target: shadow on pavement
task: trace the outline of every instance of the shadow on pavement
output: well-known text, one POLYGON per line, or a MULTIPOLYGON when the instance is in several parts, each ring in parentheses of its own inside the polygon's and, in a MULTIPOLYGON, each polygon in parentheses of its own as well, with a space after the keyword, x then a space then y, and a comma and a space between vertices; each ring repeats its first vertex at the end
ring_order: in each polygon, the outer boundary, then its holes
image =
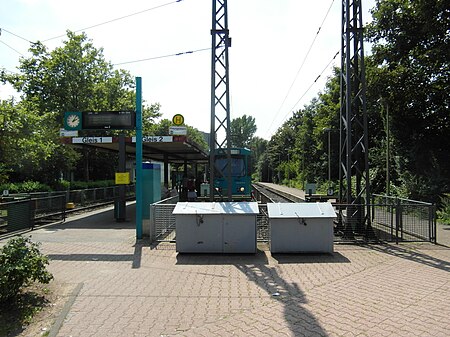
POLYGON ((100 261, 109 262, 130 261, 134 260, 134 254, 96 254, 90 253, 88 254, 51 254, 47 255, 50 260, 71 261, 100 261))
POLYGON ((219 253, 215 254, 195 253, 178 253, 176 265, 225 265, 248 264, 269 264, 268 259, 264 251, 258 249, 256 254, 227 254, 219 253))
MULTIPOLYGON (((289 283, 280 276, 276 268, 269 265, 269 259, 264 251, 258 250, 256 254, 206 254, 202 253, 196 254, 177 253, 177 264, 182 265, 232 265, 239 269, 247 278, 249 281, 254 283, 265 291, 273 299, 283 305, 284 318, 288 325, 290 332, 296 336, 307 336, 311 335, 320 336, 328 336, 312 313, 303 306, 308 302, 304 293, 295 283, 289 283)), ((271 256, 280 263, 350 263, 348 259, 339 253, 331 254, 275 254, 271 256)))
POLYGON ((46 226, 41 228, 37 227, 36 229, 49 230, 54 231, 54 230, 77 229, 130 229, 135 228, 135 204, 131 204, 126 206, 126 221, 117 222, 114 216, 114 209, 110 207, 106 209, 94 211, 84 216, 78 218, 78 214, 72 217, 68 217, 65 222, 46 226))
POLYGON ((243 264, 237 264, 236 266, 249 280, 257 285, 265 291, 275 300, 283 305, 284 318, 288 325, 290 331, 296 336, 328 336, 312 313, 302 306, 308 302, 306 296, 296 283, 287 283, 279 274, 275 267, 268 266, 263 264, 255 264, 251 265, 243 264))
POLYGON ((314 263, 350 263, 350 260, 338 252, 327 254, 297 254, 279 253, 275 253, 271 256, 280 264, 298 264, 303 263, 301 264, 314 263))
POLYGON ((390 245, 365 245, 364 247, 375 251, 388 254, 393 256, 402 258, 411 261, 419 263, 427 266, 450 272, 450 262, 433 257, 427 254, 410 249, 398 246, 390 245))
POLYGON ((134 245, 134 250, 133 254, 97 254, 93 253, 85 254, 51 254, 47 255, 50 260, 69 261, 91 261, 112 262, 116 262, 131 261, 132 263, 131 269, 137 269, 141 267, 142 253, 144 247, 151 247, 145 240, 138 240, 134 245))

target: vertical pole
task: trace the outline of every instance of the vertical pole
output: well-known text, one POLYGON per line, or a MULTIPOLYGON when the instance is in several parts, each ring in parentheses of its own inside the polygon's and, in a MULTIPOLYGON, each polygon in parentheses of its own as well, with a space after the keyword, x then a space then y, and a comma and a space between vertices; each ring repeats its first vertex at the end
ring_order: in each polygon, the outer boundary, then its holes
POLYGON ((229 75, 229 69, 228 48, 231 47, 231 38, 229 37, 227 7, 227 0, 212 0, 212 56, 211 79, 211 119, 210 146, 210 200, 214 200, 214 179, 217 174, 221 177, 225 177, 227 181, 227 197, 230 202, 232 198, 231 155, 230 114, 229 75), (227 164, 224 170, 215 166, 215 150, 220 149, 221 155, 226 154, 227 164))
MULTIPOLYGON (((116 205, 117 209, 116 210, 117 214, 116 221, 119 222, 126 220, 126 189, 125 185, 119 185, 118 187, 119 193, 119 197, 116 205)), ((125 136, 122 132, 119 136, 119 159, 118 172, 123 173, 126 171, 126 151, 125 136)))
POLYGON ((386 101, 386 138, 387 143, 386 154, 386 171, 387 169, 386 178, 386 193, 389 197, 390 193, 390 163, 389 165, 390 157, 390 140, 389 111, 389 105, 386 101))
POLYGON ((331 146, 330 135, 331 129, 329 129, 328 132, 328 182, 330 188, 331 180, 331 146))
POLYGON ((142 239, 142 218, 143 214, 142 201, 142 173, 142 152, 143 154, 142 145, 142 136, 143 138, 142 129, 142 77, 136 77, 136 235, 137 239, 142 239))
POLYGON ((209 169, 210 197, 210 201, 214 201, 214 195, 215 191, 214 187, 215 169, 215 154, 216 144, 215 109, 216 102, 215 99, 215 95, 216 83, 215 78, 216 74, 215 72, 216 50, 216 39, 217 35, 214 31, 216 23, 216 1, 212 0, 212 28, 211 33, 212 37, 211 58, 212 56, 211 65, 211 104, 210 127, 210 134, 209 147, 210 151, 209 158, 209 169))
POLYGON ((169 162, 168 155, 166 152, 164 155, 164 187, 168 189, 169 189, 169 162))

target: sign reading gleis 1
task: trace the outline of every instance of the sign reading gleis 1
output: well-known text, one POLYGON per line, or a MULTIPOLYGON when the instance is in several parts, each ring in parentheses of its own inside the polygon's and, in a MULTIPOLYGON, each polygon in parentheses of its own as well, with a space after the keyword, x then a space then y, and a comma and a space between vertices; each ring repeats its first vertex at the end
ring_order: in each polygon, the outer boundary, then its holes
POLYGON ((72 144, 86 144, 105 143, 113 143, 113 138, 111 137, 73 137, 72 140, 72 144))

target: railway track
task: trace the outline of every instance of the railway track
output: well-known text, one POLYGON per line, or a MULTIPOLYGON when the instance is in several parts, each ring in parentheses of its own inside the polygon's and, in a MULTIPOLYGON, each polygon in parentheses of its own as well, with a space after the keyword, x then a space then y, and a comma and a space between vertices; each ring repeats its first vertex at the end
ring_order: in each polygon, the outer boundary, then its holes
POLYGON ((296 198, 285 193, 269 188, 266 186, 256 183, 252 185, 255 192, 256 199, 263 204, 272 203, 286 203, 299 202, 298 198, 296 198))

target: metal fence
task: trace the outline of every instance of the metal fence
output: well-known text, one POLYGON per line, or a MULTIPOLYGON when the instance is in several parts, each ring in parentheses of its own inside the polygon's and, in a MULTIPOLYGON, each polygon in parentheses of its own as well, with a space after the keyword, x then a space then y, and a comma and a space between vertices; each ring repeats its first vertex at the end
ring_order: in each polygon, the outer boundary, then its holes
MULTIPOLYGON (((374 196, 373 202, 370 206, 370 226, 362 225, 363 221, 354 218, 350 219, 344 216, 349 211, 360 208, 363 217, 369 216, 364 213, 366 205, 333 204, 338 215, 338 219, 335 224, 335 241, 356 241, 360 240, 369 241, 402 242, 424 241, 436 243, 436 225, 435 206, 431 204, 398 198, 380 199, 381 196, 374 196)), ((176 231, 175 218, 172 214, 178 200, 172 199, 167 199, 151 205, 151 241, 168 241, 172 242, 176 241, 176 231)), ((266 204, 259 204, 259 213, 257 217, 257 241, 262 242, 270 242, 270 225, 266 204)))
POLYGON ((168 241, 172 242, 176 240, 175 223, 175 217, 172 213, 179 199, 178 195, 157 202, 150 205, 150 242, 160 241, 168 241))
MULTIPOLYGON (((113 201, 118 195, 118 190, 121 186, 108 186, 110 187, 105 187, 85 189, 61 191, 47 192, 36 192, 24 194, 24 193, 10 195, 10 197, 15 198, 29 198, 38 199, 48 197, 61 196, 61 195, 65 196, 65 202, 72 202, 79 206, 84 206, 99 203, 113 201)), ((135 185, 124 185, 126 190, 126 195, 130 197, 135 197, 135 185)))
MULTIPOLYGON (((16 194, 3 197, 0 201, 0 234, 27 229, 32 229, 37 226, 56 221, 64 221, 66 216, 66 206, 68 202, 74 203, 77 208, 113 202, 119 196, 119 186, 112 186, 112 187, 52 192, 42 192, 26 194, 16 194)), ((126 194, 128 198, 134 197, 135 193, 135 185, 126 185, 126 194)))
POLYGON ((48 222, 61 221, 65 219, 65 195, 56 195, 39 198, 23 198, 16 200, 0 203, 0 234, 27 229, 32 229, 37 225, 41 225, 48 222))
POLYGON ((380 226, 384 228, 389 228, 389 241, 427 241, 436 243, 436 206, 430 203, 407 199, 392 197, 384 195, 373 195, 372 198, 373 207, 371 216, 374 226, 380 226))

